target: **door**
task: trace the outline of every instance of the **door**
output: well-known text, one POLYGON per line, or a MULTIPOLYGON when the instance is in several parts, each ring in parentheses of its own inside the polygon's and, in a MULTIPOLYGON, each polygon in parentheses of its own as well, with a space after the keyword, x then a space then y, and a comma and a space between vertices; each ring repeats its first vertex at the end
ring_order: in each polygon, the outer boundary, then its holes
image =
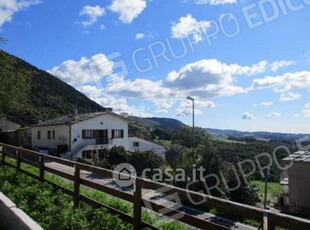
POLYGON ((98 138, 96 138, 96 144, 108 144, 108 130, 98 130, 98 138))

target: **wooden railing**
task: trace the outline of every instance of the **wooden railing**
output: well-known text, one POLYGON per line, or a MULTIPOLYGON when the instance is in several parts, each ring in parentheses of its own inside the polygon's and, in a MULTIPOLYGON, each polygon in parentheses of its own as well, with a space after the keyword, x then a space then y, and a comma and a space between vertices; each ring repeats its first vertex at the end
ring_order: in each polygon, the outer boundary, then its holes
MULTIPOLYGON (((230 227, 218 224, 210 218, 204 219, 181 211, 170 207, 169 208, 151 199, 146 199, 143 195, 143 189, 158 190, 165 191, 165 195, 173 194, 178 196, 183 203, 191 203, 192 200, 204 200, 197 208, 201 207, 214 208, 222 213, 243 219, 251 219, 263 222, 263 217, 266 212, 262 209, 199 193, 141 178, 135 178, 133 193, 124 192, 86 178, 81 176, 81 170, 91 172, 99 175, 105 178, 113 178, 113 171, 106 169, 63 159, 57 157, 46 155, 33 151, 5 144, 0 143, 1 163, 14 167, 19 171, 24 173, 42 182, 48 183, 60 189, 65 193, 73 197, 74 203, 74 207, 78 208, 81 201, 86 203, 96 208, 103 207, 107 209, 111 214, 116 215, 121 219, 132 224, 136 230, 143 228, 158 229, 158 228, 142 221, 141 216, 144 208, 157 212, 168 217, 174 216, 179 213, 178 221, 197 228, 215 230, 231 229, 230 227), (124 200, 133 204, 133 217, 127 214, 96 201, 80 193, 80 189, 81 185, 103 192, 124 200), (71 181, 75 184, 73 191, 63 187, 49 180, 45 176, 45 172, 56 175, 71 181), (72 172, 61 170, 48 166, 47 162, 55 162, 65 166, 71 167, 72 172), (28 164, 39 169, 39 174, 36 175, 22 168, 21 163, 28 164), (12 164, 6 160, 7 157, 16 159, 16 164, 12 164), (165 214, 159 211, 165 209, 165 214), (29 156, 33 158, 30 161, 29 156)), ((294 230, 310 230, 310 220, 300 218, 272 211, 268 211, 268 229, 274 230, 276 226, 294 230)))

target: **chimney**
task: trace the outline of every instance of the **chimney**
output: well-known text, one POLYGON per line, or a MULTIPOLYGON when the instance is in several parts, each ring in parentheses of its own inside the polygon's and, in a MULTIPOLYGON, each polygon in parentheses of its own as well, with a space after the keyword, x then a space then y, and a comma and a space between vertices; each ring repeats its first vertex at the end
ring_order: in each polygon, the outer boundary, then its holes
POLYGON ((75 120, 79 118, 78 111, 78 109, 75 109, 74 120, 75 118, 75 120))
POLYGON ((121 115, 121 116, 125 118, 128 118, 128 113, 124 112, 123 112, 119 114, 121 115))

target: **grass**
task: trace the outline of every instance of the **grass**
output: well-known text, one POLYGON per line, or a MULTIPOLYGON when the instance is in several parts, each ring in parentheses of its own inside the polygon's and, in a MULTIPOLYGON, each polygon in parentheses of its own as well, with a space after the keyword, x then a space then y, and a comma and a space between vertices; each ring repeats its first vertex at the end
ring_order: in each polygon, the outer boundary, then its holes
MULTIPOLYGON (((99 202, 108 206, 114 208, 127 214, 133 216, 133 205, 130 203, 122 200, 118 198, 114 198, 109 195, 99 191, 83 186, 80 187, 80 193, 99 202)), ((158 214, 149 210, 147 211, 144 210, 142 216, 142 220, 148 223, 161 229, 168 230, 175 230, 179 229, 184 230, 193 229, 179 222, 162 217, 158 214)), ((49 173, 45 173, 45 179, 46 179, 72 191, 73 191, 73 183, 54 175, 49 173)), ((69 210, 72 210, 72 217, 76 218, 75 214, 83 216, 84 215, 83 210, 85 211, 85 208, 78 212, 74 211, 73 207, 73 198, 59 191, 56 192, 63 195, 61 196, 67 197, 70 201, 70 206, 69 210)), ((39 175, 39 171, 38 168, 22 163, 21 168, 36 175, 39 175)), ((29 178, 26 180, 32 181, 28 184, 39 184, 41 183, 23 174, 23 178, 24 177, 29 178)), ((43 218, 41 216, 37 217, 38 213, 35 215, 30 215, 34 220, 39 222, 39 224, 43 224, 39 221, 43 218)), ((6 162, 14 165, 16 164, 16 160, 6 157, 6 162)), ((48 219, 52 224, 50 225, 41 225, 50 230, 49 226, 54 224, 53 221, 57 221, 57 219, 53 220, 48 219)), ((27 205, 25 212, 30 214, 35 210, 29 210, 27 205)), ((65 207, 66 211, 67 218, 71 215, 67 207, 65 207)), ((83 225, 88 225, 86 216, 83 220, 83 225)), ((16 189, 18 190, 18 185, 9 187, 13 190, 16 189)), ((15 169, 7 167, 5 168, 13 173, 15 169)), ((90 208, 93 212, 94 209, 89 206, 86 211, 87 213, 90 208)), ((78 225, 77 220, 68 220, 71 221, 78 225)), ((0 181, 4 181, 9 178, 0 178, 0 181)), ((4 170, 0 164, 0 166, 0 172, 4 170)), ((99 221, 91 219, 92 222, 99 221)), ((0 186, 0 191, 4 188, 0 186)), ((84 203, 82 206, 83 207, 87 206, 84 203)), ((128 226, 128 224, 124 223, 124 226, 128 226)), ((43 211, 42 215, 46 215, 43 211)), ((102 213, 97 214, 102 216, 102 213)), ((22 173, 15 173, 18 174, 22 174, 22 173)), ((106 209, 104 212, 107 213, 106 209)), ((23 209, 22 207, 19 208, 23 209)))
MULTIPOLYGON (((268 183, 267 192, 267 204, 272 205, 283 192, 283 189, 280 183, 270 182, 268 183)), ((251 184, 258 188, 259 197, 262 202, 263 202, 264 198, 265 187, 265 183, 263 181, 253 180, 255 181, 251 181, 251 184)))

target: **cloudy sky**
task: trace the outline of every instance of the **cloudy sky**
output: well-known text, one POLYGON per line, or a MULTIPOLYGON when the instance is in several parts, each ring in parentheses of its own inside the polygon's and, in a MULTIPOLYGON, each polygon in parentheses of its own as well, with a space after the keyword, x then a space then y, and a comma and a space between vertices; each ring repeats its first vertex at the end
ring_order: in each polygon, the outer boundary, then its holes
POLYGON ((187 95, 195 98, 196 125, 203 127, 228 129, 310 133, 310 22, 310 0, 265 0, 261 1, 245 0, 87 0, 80 1, 39 0, 0 0, 0 35, 9 40, 2 48, 63 80, 103 106, 113 107, 115 112, 126 112, 132 115, 176 118, 191 125, 191 101, 185 99, 187 95))

